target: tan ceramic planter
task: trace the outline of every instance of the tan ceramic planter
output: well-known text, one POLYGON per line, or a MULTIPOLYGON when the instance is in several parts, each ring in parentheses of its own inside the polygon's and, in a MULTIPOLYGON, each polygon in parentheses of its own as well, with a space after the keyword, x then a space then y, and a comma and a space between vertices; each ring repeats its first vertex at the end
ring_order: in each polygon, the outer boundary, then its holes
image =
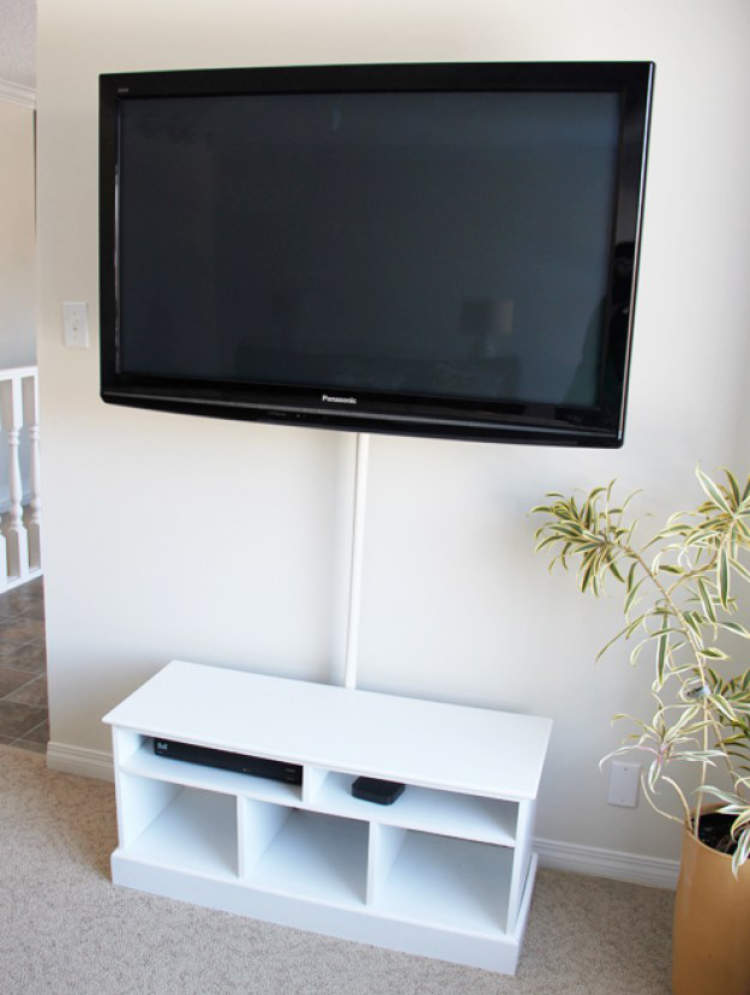
POLYGON ((732 875, 731 858, 699 842, 689 830, 685 829, 683 835, 682 857, 676 898, 673 943, 673 995, 750 995, 750 861, 742 866, 738 879, 732 875))

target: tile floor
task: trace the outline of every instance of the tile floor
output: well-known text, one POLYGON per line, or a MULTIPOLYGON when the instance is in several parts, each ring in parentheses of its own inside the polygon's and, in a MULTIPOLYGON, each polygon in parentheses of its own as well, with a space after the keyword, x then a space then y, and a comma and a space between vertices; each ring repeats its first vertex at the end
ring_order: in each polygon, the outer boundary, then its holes
POLYGON ((0 596, 0 743, 44 753, 49 737, 48 724, 43 579, 37 578, 0 596))

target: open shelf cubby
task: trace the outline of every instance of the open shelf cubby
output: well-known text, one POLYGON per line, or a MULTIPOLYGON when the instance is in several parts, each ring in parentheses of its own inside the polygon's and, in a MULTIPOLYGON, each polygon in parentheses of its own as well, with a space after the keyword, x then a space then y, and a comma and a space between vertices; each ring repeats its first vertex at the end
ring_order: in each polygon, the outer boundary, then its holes
POLYGON ((243 864, 244 877, 256 887, 283 894, 324 901, 333 905, 348 907, 365 904, 368 828, 366 822, 340 818, 248 800, 243 838, 245 849, 243 864))
POLYGON ((507 973, 515 972, 531 897, 537 860, 531 849, 535 800, 551 727, 548 719, 301 682, 173 661, 104 718, 113 729, 119 844, 111 858, 114 883, 274 922, 507 973), (155 755, 155 737, 302 767, 301 786, 155 755), (352 782, 361 775, 405 783, 405 792, 389 806, 352 797, 352 782))
POLYGON ((238 875, 237 842, 237 799, 231 795, 188 787, 175 783, 123 775, 120 788, 122 819, 126 841, 121 850, 129 859, 186 870, 219 878, 232 878, 238 875))
POLYGON ((204 789, 240 795, 250 795, 270 801, 291 805, 298 804, 302 798, 300 786, 237 772, 155 755, 153 747, 154 737, 141 736, 137 747, 122 764, 122 769, 129 773, 204 789))
POLYGON ((510 847, 514 846, 518 811, 518 803, 449 791, 426 788, 411 784, 406 786, 406 790, 393 804, 380 806, 352 796, 351 790, 356 775, 330 771, 325 774, 319 789, 310 797, 310 805, 318 810, 338 815, 363 819, 441 834, 494 843, 510 847))
POLYGON ((391 864, 389 859, 382 869, 384 877, 373 902, 379 911, 414 923, 434 925, 499 939, 505 930, 513 860, 513 853, 506 848, 447 836, 388 827, 382 830, 386 837, 385 849, 397 852, 391 864))

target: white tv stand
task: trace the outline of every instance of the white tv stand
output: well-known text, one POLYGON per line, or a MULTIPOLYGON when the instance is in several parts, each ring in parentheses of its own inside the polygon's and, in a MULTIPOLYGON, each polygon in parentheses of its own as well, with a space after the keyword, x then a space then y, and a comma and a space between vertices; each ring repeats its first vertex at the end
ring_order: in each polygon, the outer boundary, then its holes
POLYGON ((531 847, 534 805, 551 728, 549 719, 419 700, 173 661, 105 717, 113 732, 119 844, 110 861, 114 883, 285 925, 507 973, 514 973, 526 923, 536 867, 531 847), (302 764, 302 787, 161 757, 152 752, 155 737, 302 764), (359 774, 407 783, 405 792, 392 805, 383 806, 351 797, 351 783, 359 774))

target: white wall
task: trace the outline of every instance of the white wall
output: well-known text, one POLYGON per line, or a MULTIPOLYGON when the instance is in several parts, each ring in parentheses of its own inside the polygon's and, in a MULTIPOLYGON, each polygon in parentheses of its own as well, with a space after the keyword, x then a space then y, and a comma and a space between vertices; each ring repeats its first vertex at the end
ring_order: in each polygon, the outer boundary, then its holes
POLYGON ((33 365, 35 361, 34 182, 33 137, 33 110, 0 98, 0 369, 14 366, 33 365))
MULTIPOLYGON (((0 370, 10 367, 32 365, 36 363, 35 300, 34 136, 34 116, 30 108, 0 98, 0 370)), ((0 427, 0 512, 6 512, 9 506, 9 476, 6 438, 0 427)), ((29 451, 27 435, 22 432, 20 453, 23 487, 26 495, 29 488, 29 451)))
POLYGON ((655 59, 657 76, 627 441, 621 452, 569 451, 378 437, 372 443, 363 601, 361 682, 364 686, 444 699, 536 711, 557 721, 540 804, 538 833, 549 838, 669 857, 676 853, 677 835, 642 803, 636 811, 609 808, 595 761, 618 741, 608 722, 614 711, 640 711, 647 701, 648 670, 635 674, 617 656, 595 667, 593 654, 619 623, 618 598, 598 605, 579 596, 570 577, 548 575, 544 561, 532 555, 533 524, 526 512, 547 490, 586 487, 617 476, 625 488, 644 487, 657 516, 694 501, 693 466, 732 463, 741 446, 748 311, 746 292, 749 146, 741 116, 750 96, 745 58, 749 25, 747 4, 594 0, 539 0, 535 3, 431 0, 366 4, 340 0, 275 4, 267 0, 139 0, 116 6, 91 0, 40 0, 38 68, 41 297, 40 355, 44 425, 45 535, 52 740, 98 750, 108 745, 97 717, 165 661, 174 656, 324 680, 339 675, 342 549, 348 525, 343 483, 351 466, 351 437, 318 431, 237 424, 105 407, 98 399, 98 351, 66 352, 60 344, 60 300, 89 299, 94 328, 97 315, 97 73, 105 71, 201 66, 406 60, 655 59))

